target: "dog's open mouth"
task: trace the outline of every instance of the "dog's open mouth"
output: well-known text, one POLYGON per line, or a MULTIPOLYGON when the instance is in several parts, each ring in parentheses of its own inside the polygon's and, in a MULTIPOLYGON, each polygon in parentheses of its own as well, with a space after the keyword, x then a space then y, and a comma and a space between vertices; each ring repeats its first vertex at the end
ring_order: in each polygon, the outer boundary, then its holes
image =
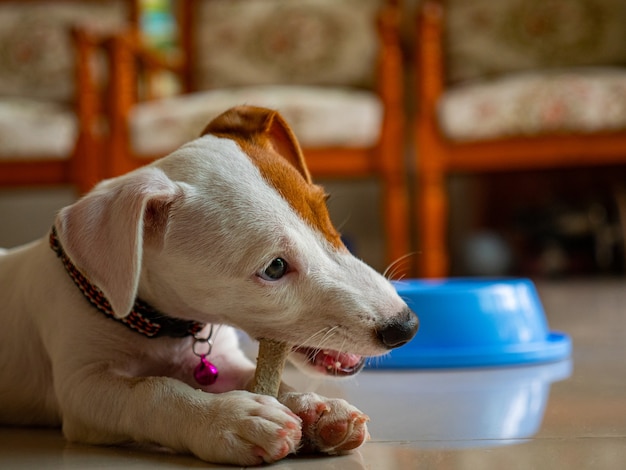
POLYGON ((325 349, 318 349, 306 347, 297 347, 292 351, 304 356, 307 364, 319 372, 327 375, 344 377, 353 375, 359 372, 363 367, 365 363, 365 358, 359 355, 346 353, 325 349))

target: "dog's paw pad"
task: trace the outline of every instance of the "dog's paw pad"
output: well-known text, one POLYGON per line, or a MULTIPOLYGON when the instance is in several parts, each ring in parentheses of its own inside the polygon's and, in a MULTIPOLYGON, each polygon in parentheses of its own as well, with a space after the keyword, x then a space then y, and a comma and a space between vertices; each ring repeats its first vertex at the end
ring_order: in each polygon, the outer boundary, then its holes
POLYGON ((347 421, 341 421, 337 422, 332 422, 325 426, 318 426, 318 436, 324 445, 330 447, 334 447, 343 443, 346 439, 349 428, 347 421))
POLYGON ((363 444, 369 437, 366 424, 369 418, 357 409, 342 399, 327 399, 311 393, 303 394, 292 393, 280 398, 282 402, 298 415, 302 421, 302 429, 303 437, 299 451, 303 453, 318 452, 334 454, 352 450, 363 444))
POLYGON ((336 418, 323 416, 317 426, 317 433, 318 445, 321 450, 327 453, 339 453, 355 449, 361 446, 369 437, 366 424, 369 418, 361 412, 354 411, 347 417, 338 417, 336 418))
POLYGON ((317 402, 312 405, 301 410, 298 414, 299 417, 302 421, 303 427, 307 427, 314 426, 318 422, 322 415, 330 411, 329 406, 325 403, 321 402, 317 402))

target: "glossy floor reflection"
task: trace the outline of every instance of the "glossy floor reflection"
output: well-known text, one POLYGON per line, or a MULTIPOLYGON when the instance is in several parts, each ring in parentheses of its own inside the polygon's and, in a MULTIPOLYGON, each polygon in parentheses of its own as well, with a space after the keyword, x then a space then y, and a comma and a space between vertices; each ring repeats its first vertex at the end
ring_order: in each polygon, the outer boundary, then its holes
POLYGON ((401 441, 409 439, 420 442, 422 448, 462 448, 490 446, 496 441, 508 442, 533 437, 540 428, 549 398, 552 383, 569 377, 571 370, 571 362, 565 362, 527 367, 457 372, 392 373, 372 374, 361 378, 360 387, 350 390, 348 397, 351 402, 368 410, 371 421, 370 431, 375 440, 390 441, 401 441), (387 390, 390 383, 394 384, 393 390, 387 390))
MULTIPOLYGON (((573 353, 570 361, 525 367, 455 371, 367 371, 348 381, 319 383, 303 377, 290 369, 288 380, 299 387, 346 398, 370 415, 371 442, 350 455, 330 458, 289 458, 270 467, 280 469, 525 469, 626 469, 626 282, 621 280, 540 283, 538 287, 551 329, 565 331, 572 336, 573 353)), ((0 468, 14 469, 157 468, 217 468, 191 457, 134 448, 106 448, 67 444, 58 431, 0 428, 0 468)))

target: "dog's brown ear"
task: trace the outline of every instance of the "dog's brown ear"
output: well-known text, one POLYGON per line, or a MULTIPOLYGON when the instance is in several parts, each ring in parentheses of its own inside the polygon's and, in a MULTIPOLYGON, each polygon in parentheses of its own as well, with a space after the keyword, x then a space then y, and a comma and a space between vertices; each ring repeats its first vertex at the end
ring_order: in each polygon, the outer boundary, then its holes
POLYGON ((148 236, 153 240, 162 235, 166 228, 170 204, 181 195, 181 190, 159 169, 146 167, 118 178, 102 182, 78 202, 61 210, 57 216, 55 224, 60 243, 68 257, 87 278, 102 291, 109 302, 116 317, 123 318, 129 314, 136 299, 141 269, 144 241, 148 236))
POLYGON ((304 178, 309 183, 313 182, 306 166, 303 154, 299 144, 292 130, 282 116, 276 111, 265 108, 250 106, 237 106, 228 110, 217 117, 207 125, 202 134, 211 134, 231 138, 241 141, 251 141, 257 144, 269 146, 288 161, 304 178))

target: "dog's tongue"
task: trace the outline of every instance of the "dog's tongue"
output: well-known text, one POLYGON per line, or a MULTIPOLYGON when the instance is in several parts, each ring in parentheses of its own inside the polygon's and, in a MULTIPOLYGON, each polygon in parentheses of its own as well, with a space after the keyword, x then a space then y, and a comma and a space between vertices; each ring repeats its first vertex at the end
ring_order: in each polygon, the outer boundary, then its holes
POLYGON ((344 353, 332 350, 325 350, 315 349, 308 347, 299 347, 294 350, 304 355, 307 359, 309 363, 324 370, 332 375, 341 376, 346 376, 355 374, 364 366, 364 358, 360 355, 348 353, 344 353))
POLYGON ((361 362, 361 356, 353 354, 343 353, 335 351, 324 350, 319 354, 316 362, 321 362, 321 365, 327 368, 342 369, 348 369, 356 367, 361 362))

